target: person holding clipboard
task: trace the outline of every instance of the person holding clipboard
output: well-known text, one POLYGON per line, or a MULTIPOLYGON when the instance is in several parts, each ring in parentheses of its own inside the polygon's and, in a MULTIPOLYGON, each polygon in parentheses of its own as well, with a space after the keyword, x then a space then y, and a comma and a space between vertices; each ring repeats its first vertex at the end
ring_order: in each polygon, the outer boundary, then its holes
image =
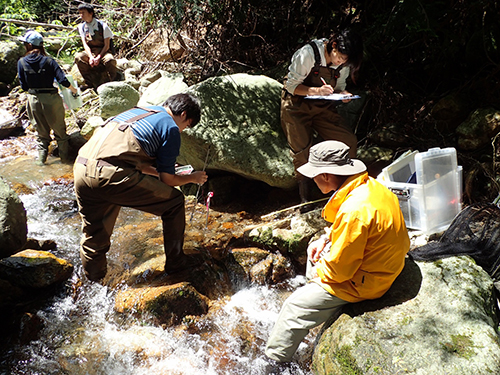
MULTIPOLYGON (((349 97, 350 93, 346 91, 346 81, 349 76, 355 83, 355 75, 361 64, 363 52, 363 43, 361 37, 351 29, 345 29, 335 33, 328 39, 315 39, 296 51, 291 60, 288 74, 285 79, 281 102, 281 125, 287 139, 291 152, 295 170, 295 176, 299 184, 299 192, 302 203, 309 201, 312 187, 310 181, 297 172, 298 168, 307 162, 310 148, 313 144, 313 130, 324 140, 338 140, 350 146, 350 157, 356 157, 357 138, 337 111, 338 100, 320 99, 314 97, 320 96, 325 97, 338 92, 349 97)), ((351 99, 343 97, 343 102, 347 102, 351 99)))

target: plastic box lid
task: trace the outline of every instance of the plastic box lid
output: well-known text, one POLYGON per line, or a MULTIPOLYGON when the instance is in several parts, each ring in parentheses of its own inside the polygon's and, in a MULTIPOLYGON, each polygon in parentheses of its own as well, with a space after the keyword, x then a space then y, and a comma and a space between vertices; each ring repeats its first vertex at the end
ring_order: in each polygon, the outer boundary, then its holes
POLYGON ((416 151, 408 151, 405 153, 387 167, 383 168, 381 172, 377 178, 377 180, 398 182, 407 183, 411 176, 416 172, 415 165, 415 156, 420 152, 416 151))
POLYGON ((429 234, 446 229, 454 218, 461 210, 462 181, 462 168, 457 163, 456 150, 452 148, 433 148, 425 152, 408 152, 384 169, 377 179, 395 193, 398 197, 405 221, 408 228, 421 230, 429 234), (416 178, 411 177, 415 174, 416 178))

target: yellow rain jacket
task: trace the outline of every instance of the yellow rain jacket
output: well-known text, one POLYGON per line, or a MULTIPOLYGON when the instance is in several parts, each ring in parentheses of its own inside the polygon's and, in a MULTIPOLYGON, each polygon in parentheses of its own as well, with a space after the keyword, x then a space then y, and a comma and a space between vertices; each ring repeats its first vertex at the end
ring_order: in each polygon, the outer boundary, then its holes
POLYGON ((330 293, 348 302, 354 302, 381 297, 390 287, 403 268, 406 254, 409 250, 410 242, 402 213, 396 196, 380 183, 365 173, 350 176, 323 209, 322 215, 325 220, 332 223, 330 238, 332 245, 329 253, 324 255, 317 263, 318 278, 313 280, 330 293))

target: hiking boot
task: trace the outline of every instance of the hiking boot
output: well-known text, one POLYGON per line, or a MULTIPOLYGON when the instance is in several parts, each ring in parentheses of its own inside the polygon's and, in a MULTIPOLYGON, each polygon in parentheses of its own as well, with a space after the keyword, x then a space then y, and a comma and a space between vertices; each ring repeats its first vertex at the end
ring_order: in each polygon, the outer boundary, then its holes
POLYGON ((183 255, 181 260, 177 258, 178 259, 172 259, 170 263, 167 259, 164 270, 168 274, 172 274, 176 273, 193 268, 201 266, 205 261, 202 255, 183 255))

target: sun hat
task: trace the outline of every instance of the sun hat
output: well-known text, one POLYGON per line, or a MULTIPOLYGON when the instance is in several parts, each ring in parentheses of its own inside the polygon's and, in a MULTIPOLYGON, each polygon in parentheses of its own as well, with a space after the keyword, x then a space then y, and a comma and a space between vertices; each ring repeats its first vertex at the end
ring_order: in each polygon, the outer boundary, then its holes
POLYGON ((323 173, 345 176, 357 174, 366 171, 366 166, 362 161, 349 158, 349 152, 350 148, 342 142, 329 140, 316 144, 310 148, 308 162, 297 169, 298 172, 307 177, 313 178, 323 173))
POLYGON ((24 35, 25 36, 19 37, 19 41, 25 42, 31 44, 35 46, 41 46, 43 42, 43 38, 41 34, 35 31, 31 30, 24 35))

